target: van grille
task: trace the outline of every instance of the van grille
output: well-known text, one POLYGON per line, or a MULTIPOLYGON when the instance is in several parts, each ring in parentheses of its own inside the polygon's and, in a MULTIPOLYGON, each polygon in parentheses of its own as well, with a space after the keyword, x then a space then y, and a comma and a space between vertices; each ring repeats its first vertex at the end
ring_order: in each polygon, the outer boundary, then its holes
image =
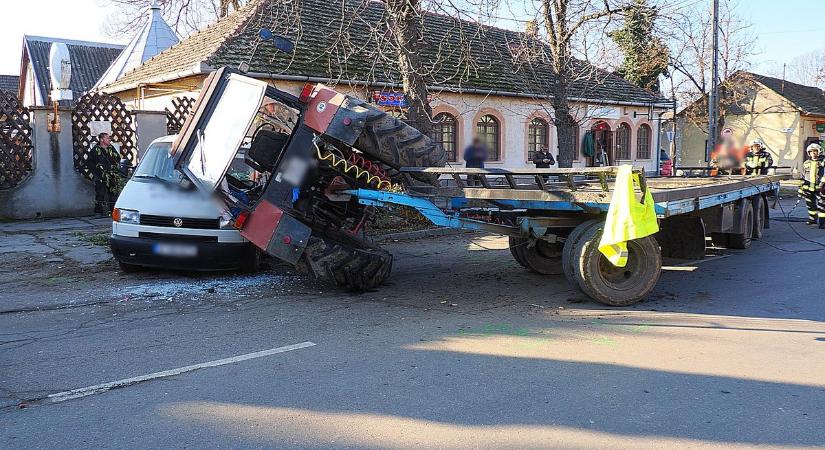
MULTIPOLYGON (((220 222, 219 218, 212 219, 194 218, 179 218, 183 221, 179 228, 198 229, 220 229, 220 222)), ((140 214, 140 224, 142 225, 164 227, 175 227, 174 223, 175 217, 165 216, 148 215, 140 214)))

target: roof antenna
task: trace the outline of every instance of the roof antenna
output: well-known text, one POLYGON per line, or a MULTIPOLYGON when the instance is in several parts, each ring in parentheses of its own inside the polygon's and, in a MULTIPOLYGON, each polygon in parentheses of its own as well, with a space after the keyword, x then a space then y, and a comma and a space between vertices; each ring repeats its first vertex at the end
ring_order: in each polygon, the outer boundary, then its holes
POLYGON ((786 74, 786 63, 783 63, 783 74, 781 88, 781 93, 785 94, 784 93, 785 82, 786 74))

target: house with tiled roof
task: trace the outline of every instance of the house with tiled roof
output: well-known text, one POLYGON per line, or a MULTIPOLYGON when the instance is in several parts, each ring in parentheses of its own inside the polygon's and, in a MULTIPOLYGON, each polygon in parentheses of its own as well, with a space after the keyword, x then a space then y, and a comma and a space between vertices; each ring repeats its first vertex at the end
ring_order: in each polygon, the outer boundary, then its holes
MULTIPOLYGON (((401 92, 400 75, 391 49, 387 45, 384 2, 348 0, 332 9, 325 0, 251 0, 246 6, 189 37, 100 89, 118 96, 139 108, 163 110, 175 96, 196 96, 207 74, 222 66, 241 68, 250 76, 268 80, 280 88, 297 94, 305 83, 323 82, 355 96, 380 102, 385 96, 401 92), (272 43, 259 39, 260 30, 265 27, 295 43, 293 53, 279 52, 272 43)), ((423 16, 422 53, 434 116, 434 138, 445 147, 452 161, 461 164, 461 150, 478 134, 490 143, 492 158, 488 166, 522 167, 531 165, 530 154, 545 145, 557 152, 553 120, 548 95, 555 81, 540 58, 524 65, 518 56, 543 47, 523 33, 493 27, 428 12, 423 16)), ((578 77, 571 87, 575 110, 581 124, 577 144, 590 131, 594 143, 607 151, 612 162, 632 162, 654 171, 658 168, 658 117, 671 105, 668 101, 613 74, 582 64, 584 76, 578 77)), ((577 148, 577 166, 593 163, 577 148)))
POLYGON ((19 76, 15 75, 0 75, 0 91, 12 93, 16 96, 19 89, 19 76))
POLYGON ((71 64, 71 75, 70 86, 75 100, 91 89, 121 52, 125 46, 113 44, 72 40, 59 38, 32 36, 26 35, 23 40, 22 60, 18 96, 22 99, 25 106, 46 106, 51 104, 50 93, 52 89, 50 77, 49 59, 52 45, 61 43, 67 46, 71 64))
MULTIPOLYGON (((724 108, 723 123, 719 130, 726 130, 735 145, 743 147, 750 145, 754 140, 761 140, 772 154, 777 165, 799 169, 807 156, 805 149, 812 142, 825 142, 825 91, 819 88, 795 83, 778 78, 739 70, 722 83, 720 102, 724 108)), ((706 99, 701 99, 684 109, 677 117, 679 132, 676 141, 678 166, 705 166, 709 161, 706 146, 707 137, 706 114, 706 99)))

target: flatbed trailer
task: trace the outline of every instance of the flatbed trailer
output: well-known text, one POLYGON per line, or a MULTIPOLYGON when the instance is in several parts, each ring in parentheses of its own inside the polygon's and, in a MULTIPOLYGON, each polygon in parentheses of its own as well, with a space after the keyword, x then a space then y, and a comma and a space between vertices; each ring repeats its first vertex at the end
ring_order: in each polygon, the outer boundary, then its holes
POLYGON ((607 305, 624 306, 641 301, 653 290, 660 276, 663 256, 688 259, 699 259, 705 256, 707 236, 718 246, 740 249, 748 248, 753 240, 761 238, 764 229, 768 227, 768 196, 778 192, 780 182, 788 175, 726 176, 707 178, 645 178, 643 169, 633 168, 641 180, 640 199, 643 190, 651 190, 661 231, 654 236, 629 242, 629 263, 625 268, 613 267, 597 250, 605 215, 609 209, 617 167, 577 169, 525 169, 403 168, 404 173, 424 172, 450 178, 440 187, 413 188, 406 193, 367 189, 346 190, 363 205, 378 207, 396 205, 414 208, 437 227, 486 231, 509 236, 511 253, 518 263, 531 271, 542 274, 564 274, 573 285, 589 296, 607 305))
POLYGON ((511 254, 520 265, 539 274, 564 274, 571 283, 592 298, 609 305, 629 305, 644 299, 654 288, 661 274, 662 257, 703 258, 708 235, 718 247, 747 248, 768 225, 768 195, 778 190, 782 175, 646 179, 642 168, 632 169, 640 178, 640 191, 652 193, 661 230, 655 235, 628 242, 628 265, 618 268, 609 263, 597 249, 612 194, 617 167, 570 169, 475 169, 443 167, 447 154, 418 130, 359 99, 335 91, 323 85, 307 85, 297 97, 226 67, 208 76, 198 101, 170 150, 174 165, 193 186, 215 196, 230 224, 262 251, 349 290, 365 290, 380 287, 391 273, 392 255, 370 242, 364 230, 374 208, 395 205, 413 208, 437 226, 494 232, 509 237, 511 254), (230 169, 239 158, 263 176, 263 184, 233 176, 230 169))

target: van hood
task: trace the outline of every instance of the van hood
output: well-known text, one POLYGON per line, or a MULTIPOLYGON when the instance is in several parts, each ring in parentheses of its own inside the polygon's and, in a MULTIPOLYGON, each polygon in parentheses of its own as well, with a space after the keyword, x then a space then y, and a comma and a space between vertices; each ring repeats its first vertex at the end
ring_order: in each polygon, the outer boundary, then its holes
POLYGON ((142 214, 163 216, 213 219, 221 216, 224 208, 218 200, 208 196, 195 189, 186 190, 181 187, 160 180, 141 178, 132 178, 126 185, 119 196, 115 206, 117 208, 137 210, 142 214))

